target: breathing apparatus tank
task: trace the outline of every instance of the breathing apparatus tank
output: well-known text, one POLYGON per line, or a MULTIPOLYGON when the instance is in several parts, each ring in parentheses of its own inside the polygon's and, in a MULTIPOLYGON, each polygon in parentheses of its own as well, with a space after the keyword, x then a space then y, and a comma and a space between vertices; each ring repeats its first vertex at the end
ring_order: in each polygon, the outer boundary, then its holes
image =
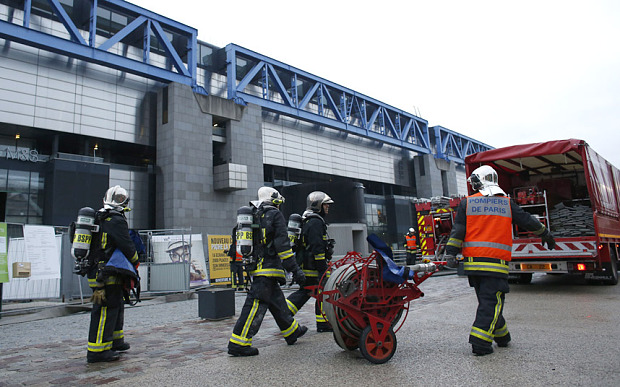
POLYGON ((244 262, 246 262, 253 252, 253 232, 252 228, 253 220, 253 212, 251 207, 247 206, 242 206, 237 211, 237 220, 236 243, 236 249, 239 254, 243 256, 244 262))
POLYGON ((298 242, 301 235, 301 231, 302 219, 301 215, 294 213, 289 216, 288 223, 288 227, 287 229, 291 247, 294 248, 296 247, 298 242))
POLYGON ((84 207, 79 210, 75 224, 75 230, 73 233, 71 253, 75 260, 74 273, 83 275, 89 268, 90 265, 88 259, 90 251, 93 233, 99 232, 99 225, 95 225, 95 210, 89 207, 84 207))

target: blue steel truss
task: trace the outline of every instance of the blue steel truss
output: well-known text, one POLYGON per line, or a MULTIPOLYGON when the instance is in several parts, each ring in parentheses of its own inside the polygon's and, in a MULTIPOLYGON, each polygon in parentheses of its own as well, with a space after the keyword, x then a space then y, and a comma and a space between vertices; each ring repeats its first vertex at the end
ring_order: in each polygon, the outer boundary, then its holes
POLYGON ((435 144, 436 146, 435 157, 460 163, 464 163, 465 157, 474 153, 480 152, 492 149, 494 148, 490 146, 458 133, 450 130, 441 126, 435 126, 430 129, 433 129, 435 133, 435 144))
POLYGON ((346 88, 234 44, 230 44, 225 47, 227 57, 228 97, 234 99, 239 103, 251 102, 271 111, 298 118, 353 134, 422 153, 432 153, 427 121, 418 117, 346 88))
MULTIPOLYGON (((326 80, 236 45, 230 44, 225 48, 227 60, 228 97, 241 104, 254 103, 268 110, 378 141, 444 159, 462 163, 467 155, 492 148, 487 145, 439 126, 435 126, 435 145, 431 143, 429 128, 426 120, 326 80)), ((205 89, 197 84, 197 30, 122 0, 87 0, 83 3, 90 6, 90 16, 87 28, 79 29, 58 0, 45 0, 49 5, 54 18, 60 21, 66 29, 69 39, 53 35, 31 27, 32 0, 25 0, 14 4, 23 4, 23 21, 21 25, 8 21, 0 20, 0 37, 12 41, 163 82, 175 82, 191 86, 195 92, 206 94, 205 89), (95 37, 103 39, 96 34, 99 8, 127 17, 128 24, 97 46, 95 37), (128 36, 142 35, 142 59, 137 60, 110 52, 111 48, 128 36), (152 64, 150 60, 152 35, 161 44, 168 68, 152 64), (175 39, 187 42, 182 52, 173 44, 175 39)))
POLYGON ((24 16, 22 26, 6 21, 0 21, 0 37, 5 39, 112 68, 163 82, 175 82, 190 85, 197 91, 201 91, 196 85, 197 30, 121 0, 92 0, 83 2, 90 5, 90 21, 86 32, 88 39, 84 37, 58 0, 47 0, 54 16, 64 25, 71 39, 55 36, 32 28, 30 22, 32 7, 32 0, 24 0, 22 12, 24 16), (99 7, 122 15, 131 21, 123 28, 97 47, 95 41, 98 11, 99 7), (143 37, 142 47, 143 53, 141 61, 136 60, 109 52, 107 51, 133 32, 139 32, 143 37), (163 48, 167 62, 171 64, 170 69, 159 67, 151 64, 149 60, 151 45, 151 36, 155 36, 163 48), (187 39, 186 53, 181 54, 174 48, 169 35, 187 39), (187 64, 182 61, 181 56, 186 56, 187 64))

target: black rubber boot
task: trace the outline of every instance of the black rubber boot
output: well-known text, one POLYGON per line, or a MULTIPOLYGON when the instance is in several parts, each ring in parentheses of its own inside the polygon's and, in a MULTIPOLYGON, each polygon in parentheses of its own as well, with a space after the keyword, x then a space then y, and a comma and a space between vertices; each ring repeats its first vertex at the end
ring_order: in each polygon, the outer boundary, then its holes
POLYGON ((500 347, 506 347, 508 346, 510 341, 511 341, 510 333, 508 333, 508 334, 502 337, 496 337, 495 340, 499 348, 500 347))
POLYGON ((115 351, 108 350, 100 352, 95 352, 87 351, 87 363, 105 362, 109 362, 118 360, 121 356, 115 351))
POLYGON ((259 350, 256 348, 249 346, 242 346, 235 344, 229 344, 228 347, 228 354, 232 355, 233 356, 255 356, 259 354, 259 350))
POLYGON ((493 349, 492 346, 481 346, 472 344, 472 353, 476 356, 482 356, 493 353, 493 349))
POLYGON ((318 323, 317 326, 317 332, 321 333, 324 332, 333 332, 333 330, 329 324, 327 323, 318 323))
POLYGON ((308 328, 304 326, 299 326, 296 331, 295 331, 289 336, 285 338, 286 341, 288 345, 294 345, 297 340, 297 339, 301 337, 307 332, 308 328))
POLYGON ((121 342, 123 343, 113 344, 112 350, 115 351, 120 351, 118 352, 126 351, 130 349, 130 344, 125 342, 121 342))

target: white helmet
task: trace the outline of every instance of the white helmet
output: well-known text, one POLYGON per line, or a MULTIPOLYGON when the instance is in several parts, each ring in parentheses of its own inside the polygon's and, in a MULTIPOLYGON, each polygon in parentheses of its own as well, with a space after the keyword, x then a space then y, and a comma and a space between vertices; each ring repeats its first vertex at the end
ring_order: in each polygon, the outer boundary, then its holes
POLYGON ((258 200, 259 204, 261 203, 265 203, 273 205, 279 205, 284 203, 285 199, 275 188, 265 186, 258 189, 258 200))
POLYGON ((409 233, 414 233, 415 232, 414 228, 409 228, 408 232, 409 230, 409 233))
POLYGON ((321 212, 323 204, 330 204, 334 203, 330 196, 325 193, 321 191, 315 191, 310 193, 307 197, 307 210, 318 213, 321 212))
POLYGON ((498 182, 498 176, 495 170, 491 167, 487 165, 483 165, 473 171, 471 175, 467 180, 475 191, 479 191, 482 195, 487 196, 492 196, 498 194, 506 195, 504 191, 499 187, 498 182))
POLYGON ((103 199, 104 208, 117 210, 122 212, 123 211, 128 210, 127 208, 129 201, 129 196, 126 189, 122 188, 119 184, 115 186, 111 187, 107 190, 105 195, 103 199))

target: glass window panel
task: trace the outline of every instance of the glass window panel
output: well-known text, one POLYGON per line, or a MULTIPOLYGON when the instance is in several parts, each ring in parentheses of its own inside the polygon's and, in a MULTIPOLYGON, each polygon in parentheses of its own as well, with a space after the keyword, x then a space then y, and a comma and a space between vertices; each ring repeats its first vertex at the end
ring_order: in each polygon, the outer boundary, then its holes
POLYGON ((7 214, 6 218, 6 222, 23 224, 27 224, 27 217, 25 216, 8 216, 7 214))
POLYGON ((44 187, 44 178, 37 172, 31 172, 30 181, 30 192, 35 194, 43 191, 44 187))
POLYGON ((26 171, 18 171, 12 170, 8 172, 7 192, 28 192, 29 190, 30 176, 30 172, 26 171))
POLYGON ((42 217, 35 217, 29 216, 28 219, 27 224, 43 225, 42 219, 42 217))
POLYGON ((28 200, 29 205, 28 216, 31 217, 42 217, 43 213, 43 195, 39 195, 38 193, 32 193, 34 194, 30 194, 29 201, 28 200))
POLYGON ((27 217, 28 213, 28 195, 21 193, 9 193, 7 196, 6 211, 6 215, 7 221, 16 221, 11 219, 15 217, 27 217))
POLYGON ((4 169, 0 169, 0 191, 5 191, 7 187, 7 180, 8 170, 4 169))

